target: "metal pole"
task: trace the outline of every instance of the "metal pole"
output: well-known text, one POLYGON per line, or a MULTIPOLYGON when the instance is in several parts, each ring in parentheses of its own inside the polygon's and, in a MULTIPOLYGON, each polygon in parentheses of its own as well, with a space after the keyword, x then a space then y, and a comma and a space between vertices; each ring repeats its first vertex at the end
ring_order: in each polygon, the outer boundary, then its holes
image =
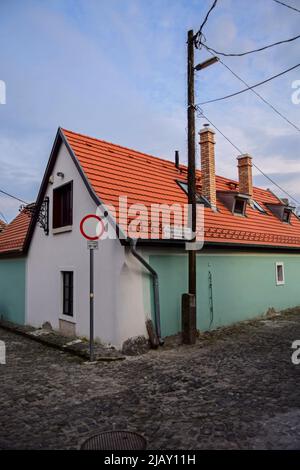
MULTIPOLYGON (((188 33, 187 53, 188 57, 187 72, 188 81, 187 85, 188 99, 188 108, 187 112, 188 128, 188 201, 191 212, 189 223, 189 227, 191 228, 193 235, 191 242, 196 242, 196 199, 195 150, 195 107, 194 84, 194 33, 191 29, 188 33)), ((188 300, 185 298, 183 312, 183 342, 190 344, 194 344, 196 340, 196 251, 192 249, 188 254, 188 283, 189 287, 188 300)))
POLYGON ((94 359, 94 252, 93 248, 89 248, 90 256, 90 361, 92 362, 94 359))

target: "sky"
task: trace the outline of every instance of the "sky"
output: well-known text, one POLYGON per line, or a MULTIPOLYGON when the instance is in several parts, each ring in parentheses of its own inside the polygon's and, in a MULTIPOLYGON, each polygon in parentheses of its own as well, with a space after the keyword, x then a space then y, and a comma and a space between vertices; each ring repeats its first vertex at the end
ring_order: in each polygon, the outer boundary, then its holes
MULTIPOLYGON (((179 150, 182 164, 187 159, 186 106, 186 36, 189 29, 197 31, 213 0, 0 0, 0 79, 6 83, 6 104, 0 104, 0 188, 28 202, 35 200, 57 130, 59 126, 151 154, 173 160, 175 150, 179 150)), ((245 153, 250 153, 258 166, 300 202, 300 133, 277 115, 250 91, 231 99, 202 106, 207 117, 245 153)), ((219 0, 204 30, 207 45, 221 52, 242 52, 297 35, 300 31, 300 14, 269 0, 219 0)), ((247 82, 252 85, 299 63, 300 40, 241 58, 227 58, 221 59, 247 82)), ((217 98, 245 88, 222 64, 216 64, 196 74, 196 103, 217 98)), ((300 128, 300 104, 292 103, 293 82, 300 79, 300 68, 257 88, 258 92, 300 128)), ((237 179, 237 151, 220 135, 216 133, 216 173, 237 179)), ((9 222, 18 212, 19 202, 0 194, 0 218, 4 216, 9 222)), ((271 183, 255 170, 255 183, 262 187, 274 189, 271 183)), ((210 56, 203 49, 196 52, 196 61, 201 62, 210 56)), ((285 0, 289 4, 300 8, 300 0, 285 0)), ((197 132, 203 125, 204 119, 197 119, 197 132)), ((199 147, 197 135, 197 163, 200 167, 199 147)))

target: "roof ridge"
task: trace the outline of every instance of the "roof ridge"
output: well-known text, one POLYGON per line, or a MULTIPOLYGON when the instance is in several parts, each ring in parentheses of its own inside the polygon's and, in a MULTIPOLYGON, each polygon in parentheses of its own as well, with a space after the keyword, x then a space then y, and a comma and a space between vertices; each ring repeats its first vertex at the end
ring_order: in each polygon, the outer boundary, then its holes
MULTIPOLYGON (((63 128, 60 129, 64 132, 67 132, 86 138, 102 143, 111 145, 115 147, 121 148, 121 149, 136 153, 144 157, 146 156, 147 157, 152 158, 156 160, 160 160, 169 164, 174 164, 170 159, 164 158, 152 155, 148 153, 133 149, 133 148, 128 147, 105 140, 94 137, 89 136, 89 135, 76 132, 63 128)), ((187 166, 182 164, 181 164, 181 166, 187 166)))
MULTIPOLYGON (((174 162, 171 160, 153 155, 128 147, 105 140, 90 136, 89 135, 77 132, 61 127, 61 129, 65 134, 65 132, 95 141, 110 145, 114 147, 118 148, 135 153, 142 157, 146 157, 166 163, 170 165, 174 165, 174 162)), ((230 178, 220 175, 216 174, 216 178, 217 178, 229 183, 239 184, 237 179, 230 178)), ((253 186, 255 190, 264 191, 262 192, 269 193, 268 189, 265 189, 257 186, 253 186)), ((183 164, 179 164, 183 169, 187 169, 187 165, 183 164)), ((196 171, 202 175, 201 169, 196 169, 196 171)), ((275 194, 274 196, 278 198, 275 194)))

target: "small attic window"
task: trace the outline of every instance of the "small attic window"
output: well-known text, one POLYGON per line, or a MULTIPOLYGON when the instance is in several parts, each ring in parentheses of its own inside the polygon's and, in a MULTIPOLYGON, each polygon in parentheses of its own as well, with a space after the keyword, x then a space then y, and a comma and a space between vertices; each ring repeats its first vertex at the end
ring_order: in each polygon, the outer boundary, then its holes
POLYGON ((283 212, 283 216, 282 218, 283 222, 288 223, 290 223, 291 215, 291 211, 289 209, 285 209, 283 212))
POLYGON ((255 209, 257 210, 261 213, 267 214, 266 213, 265 209, 257 202, 258 201, 253 200, 251 202, 251 206, 255 209))
POLYGON ((237 215, 241 215, 243 216, 245 215, 246 207, 246 203, 247 201, 245 199, 237 198, 235 200, 234 206, 233 213, 237 215))
MULTIPOLYGON (((196 193, 196 202, 200 204, 204 204, 205 207, 211 207, 211 205, 209 201, 206 197, 202 196, 198 193, 196 193)), ((176 180, 177 183, 184 192, 188 195, 188 184, 185 182, 180 181, 176 180)))

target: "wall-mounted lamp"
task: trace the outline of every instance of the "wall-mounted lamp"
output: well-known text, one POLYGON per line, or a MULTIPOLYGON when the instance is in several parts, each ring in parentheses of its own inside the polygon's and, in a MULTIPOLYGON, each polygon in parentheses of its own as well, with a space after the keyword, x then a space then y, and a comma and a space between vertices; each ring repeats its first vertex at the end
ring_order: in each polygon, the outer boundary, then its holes
POLYGON ((63 179, 64 177, 64 173, 62 172, 57 172, 57 176, 63 179))

